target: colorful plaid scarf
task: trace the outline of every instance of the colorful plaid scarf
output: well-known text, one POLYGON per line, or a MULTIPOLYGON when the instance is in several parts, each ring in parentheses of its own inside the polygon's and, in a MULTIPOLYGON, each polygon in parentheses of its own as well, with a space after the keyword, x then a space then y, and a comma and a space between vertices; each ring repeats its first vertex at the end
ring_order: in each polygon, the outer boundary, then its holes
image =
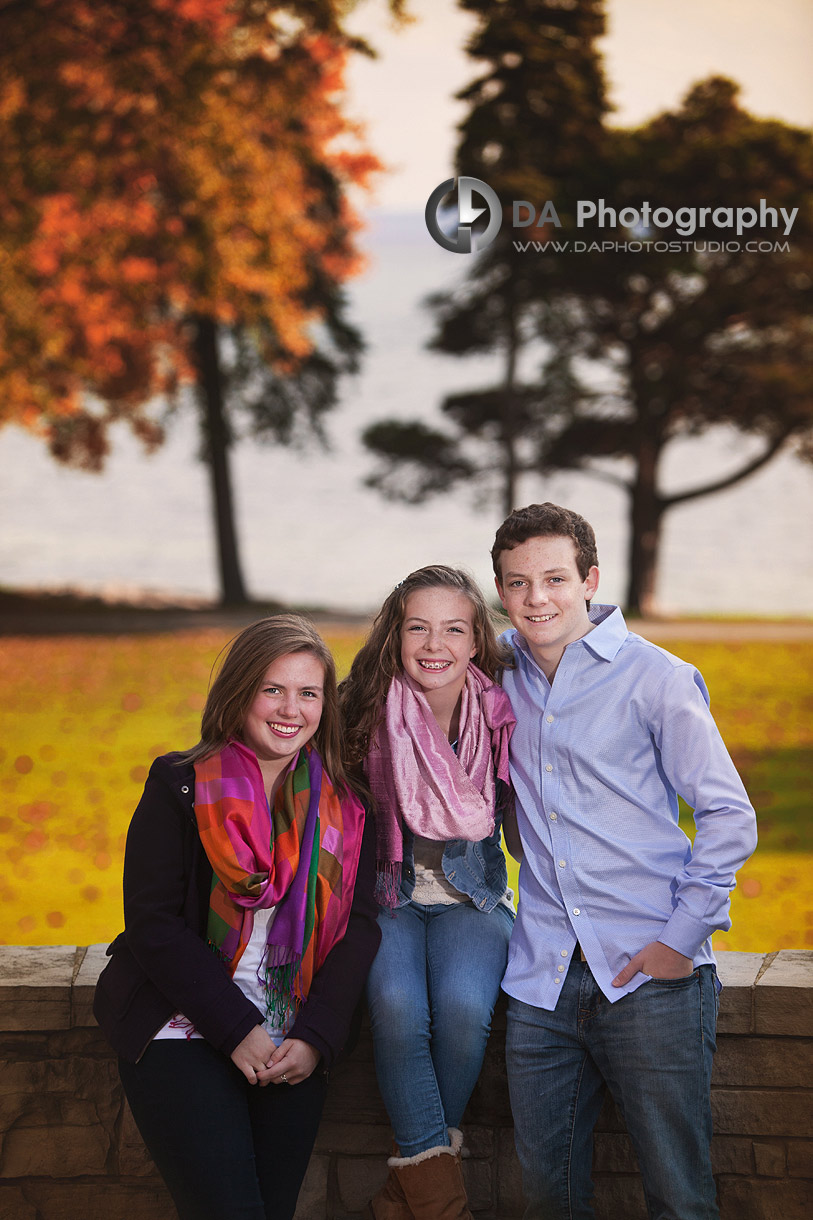
POLYGON ((405 672, 395 676, 390 685, 383 714, 364 764, 375 805, 378 874, 376 896, 381 905, 394 908, 400 888, 404 823, 416 834, 436 841, 463 840, 477 842, 494 833, 497 779, 507 788, 510 783, 508 746, 516 722, 507 693, 470 662, 462 692, 457 750, 452 747, 442 731, 421 688, 405 672))
POLYGON ((278 906, 269 928, 263 980, 269 1013, 279 1025, 307 997, 312 979, 333 946, 344 936, 351 907, 363 831, 364 808, 352 794, 339 800, 315 747, 303 747, 276 794, 270 815, 261 772, 254 752, 234 739, 219 752, 195 764, 195 812, 200 838, 214 872, 207 931, 209 943, 233 974, 252 932, 254 909, 278 906))

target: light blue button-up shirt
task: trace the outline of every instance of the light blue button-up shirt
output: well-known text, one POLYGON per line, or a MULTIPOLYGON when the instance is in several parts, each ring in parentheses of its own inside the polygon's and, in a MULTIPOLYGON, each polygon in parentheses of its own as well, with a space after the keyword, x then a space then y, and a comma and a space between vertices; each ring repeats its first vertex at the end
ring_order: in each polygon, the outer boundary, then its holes
POLYGON ((699 964, 715 963, 709 939, 713 931, 729 929, 729 897, 738 870, 756 846, 756 816, 709 710, 706 686, 696 668, 627 630, 620 608, 594 604, 588 613, 594 629, 566 647, 551 685, 521 635, 512 628, 503 637, 514 649, 517 667, 502 676, 518 722, 511 740, 511 766, 524 859, 520 869, 518 912, 503 989, 527 1004, 553 1010, 577 940, 600 987, 611 1003, 641 985, 650 977, 639 972, 625 987, 612 987, 612 980, 636 952, 657 939, 699 964), (678 825, 678 792, 694 810, 696 833, 693 846, 678 825))

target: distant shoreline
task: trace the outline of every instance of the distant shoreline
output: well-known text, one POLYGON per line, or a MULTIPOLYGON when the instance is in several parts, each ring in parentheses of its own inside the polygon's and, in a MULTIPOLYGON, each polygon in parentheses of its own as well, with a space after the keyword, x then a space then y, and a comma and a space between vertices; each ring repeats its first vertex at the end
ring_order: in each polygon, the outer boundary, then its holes
MULTIPOLYGON (((0 588, 0 636, 40 635, 156 633, 199 630, 235 630, 263 616, 283 612, 305 613, 324 631, 367 631, 374 613, 352 612, 336 608, 290 606, 268 599, 230 607, 198 599, 175 599, 146 594, 141 599, 115 600, 74 590, 13 590, 0 588)), ((746 619, 715 617, 667 617, 628 621, 630 628, 653 640, 665 639, 728 640, 732 642, 753 639, 793 642, 813 641, 813 618, 746 619)))

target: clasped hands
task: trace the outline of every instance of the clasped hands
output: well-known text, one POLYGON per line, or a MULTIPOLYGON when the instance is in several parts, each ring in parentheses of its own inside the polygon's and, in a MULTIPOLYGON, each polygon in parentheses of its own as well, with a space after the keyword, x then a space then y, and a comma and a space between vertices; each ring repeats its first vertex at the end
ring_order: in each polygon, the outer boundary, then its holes
POLYGON ((632 957, 628 963, 613 980, 612 986, 619 987, 626 985, 636 973, 640 972, 657 979, 674 979, 689 976, 693 971, 692 959, 683 955, 658 940, 647 945, 632 957))
POLYGON ((285 1039, 278 1048, 261 1025, 256 1025, 231 1053, 231 1059, 250 1083, 265 1086, 269 1084, 295 1085, 308 1078, 317 1066, 320 1058, 319 1052, 308 1043, 298 1039, 285 1039))

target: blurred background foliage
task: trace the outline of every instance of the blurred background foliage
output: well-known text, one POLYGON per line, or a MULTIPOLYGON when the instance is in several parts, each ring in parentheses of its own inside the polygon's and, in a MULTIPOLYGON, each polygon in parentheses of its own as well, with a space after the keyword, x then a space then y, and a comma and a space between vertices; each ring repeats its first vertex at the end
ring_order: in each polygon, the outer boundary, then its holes
MULTIPOLYGON (((214 661, 229 637, 223 630, 140 636, 7 638, 0 641, 0 790, 3 796, 0 818, 0 928, 7 944, 87 944, 111 940, 122 927, 121 872, 126 829, 154 756, 191 745, 198 739, 199 718, 214 661)), ((708 684, 717 721, 759 815, 760 847, 741 872, 732 903, 733 930, 715 937, 717 948, 756 951, 813 947, 813 832, 810 816, 813 746, 813 644, 765 642, 710 643, 676 637, 663 645, 699 666, 708 684)), ((324 633, 343 675, 363 638, 358 630, 331 630, 324 633)), ((691 816, 683 815, 684 829, 692 835, 691 816)))

